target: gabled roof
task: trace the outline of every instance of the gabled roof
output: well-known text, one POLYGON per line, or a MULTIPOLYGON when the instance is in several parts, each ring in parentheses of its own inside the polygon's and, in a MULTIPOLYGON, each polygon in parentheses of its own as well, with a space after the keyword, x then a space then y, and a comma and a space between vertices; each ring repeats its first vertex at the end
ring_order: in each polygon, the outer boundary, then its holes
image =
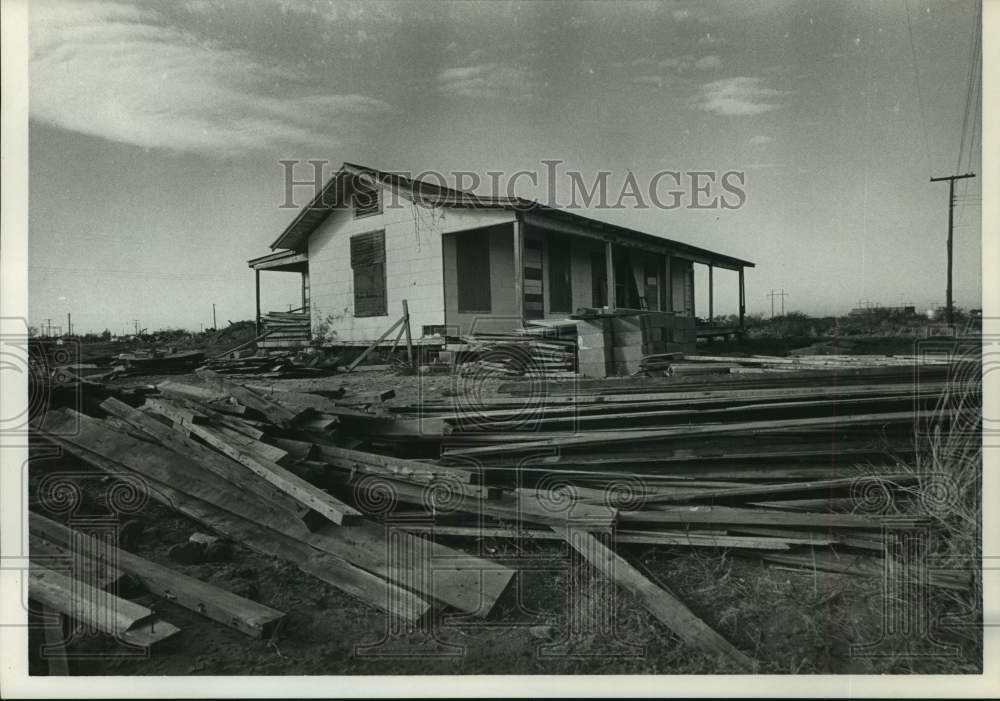
POLYGON ((655 235, 600 221, 562 209, 543 205, 533 200, 517 197, 487 196, 450 188, 423 180, 412 179, 402 175, 345 162, 340 168, 271 245, 272 250, 283 249, 302 250, 312 232, 335 210, 346 205, 355 178, 365 178, 396 189, 404 196, 444 207, 511 210, 532 213, 533 217, 543 221, 559 221, 605 234, 623 243, 634 242, 643 246, 673 251, 712 261, 730 268, 754 267, 754 263, 655 235))

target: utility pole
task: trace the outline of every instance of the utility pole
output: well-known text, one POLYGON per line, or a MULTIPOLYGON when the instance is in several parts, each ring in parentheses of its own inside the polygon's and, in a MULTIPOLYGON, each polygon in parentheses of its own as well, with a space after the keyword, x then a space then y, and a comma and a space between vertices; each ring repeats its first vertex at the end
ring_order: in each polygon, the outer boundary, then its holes
POLYGON ((52 320, 50 319, 46 319, 46 330, 45 334, 47 337, 52 335, 51 334, 51 324, 52 320))
POLYGON ((67 312, 67 336, 71 336, 72 334, 72 330, 71 313, 67 312))
POLYGON ((216 311, 216 304, 214 303, 212 304, 213 316, 213 330, 217 332, 216 311))
POLYGON ((946 176, 930 178, 930 182, 949 181, 949 204, 947 250, 947 277, 946 300, 946 321, 949 326, 953 324, 953 239, 955 194, 954 189, 956 180, 975 177, 975 173, 968 173, 960 175, 946 176))
POLYGON ((784 307, 784 297, 788 295, 786 294, 782 287, 781 292, 777 292, 772 289, 769 293, 765 296, 770 298, 771 304, 771 318, 774 318, 774 302, 776 297, 781 297, 781 314, 783 317, 785 312, 784 307))

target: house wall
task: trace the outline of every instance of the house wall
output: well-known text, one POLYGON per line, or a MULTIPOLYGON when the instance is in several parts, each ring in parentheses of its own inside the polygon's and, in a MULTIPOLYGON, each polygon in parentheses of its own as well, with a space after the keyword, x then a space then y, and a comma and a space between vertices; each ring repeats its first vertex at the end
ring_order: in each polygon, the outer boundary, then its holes
POLYGON ((471 232, 445 234, 442 238, 443 256, 445 322, 450 334, 462 335, 477 331, 510 331, 521 326, 517 314, 514 286, 514 226, 505 224, 489 228, 490 285, 491 309, 489 314, 459 313, 458 296, 456 238, 471 232))
MULTIPOLYGON (((337 210, 310 236, 308 245, 311 306, 311 314, 314 333, 328 317, 336 341, 370 341, 379 337, 402 313, 402 299, 408 300, 413 335, 419 338, 423 326, 445 324, 444 269, 442 243, 442 234, 512 221, 515 214, 507 211, 417 207, 400 196, 393 206, 387 206, 381 214, 354 220, 351 209, 337 210), (350 236, 380 229, 385 229, 387 316, 354 317, 353 276, 350 258, 350 236)), ((387 205, 394 198, 386 197, 387 205)))

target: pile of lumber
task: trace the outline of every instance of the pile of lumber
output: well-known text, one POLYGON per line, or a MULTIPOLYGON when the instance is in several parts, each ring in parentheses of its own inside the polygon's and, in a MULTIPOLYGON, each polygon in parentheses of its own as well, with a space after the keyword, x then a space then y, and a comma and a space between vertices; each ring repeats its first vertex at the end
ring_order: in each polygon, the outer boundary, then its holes
POLYGON ((685 354, 666 366, 667 374, 699 371, 710 372, 714 369, 732 373, 749 372, 784 372, 804 370, 821 370, 879 368, 897 368, 909 372, 915 367, 948 366, 961 360, 944 356, 922 355, 813 355, 799 354, 787 357, 756 355, 742 355, 720 356, 685 354))
POLYGON ((222 375, 242 376, 251 375, 261 378, 297 378, 322 376, 336 371, 336 358, 332 362, 319 352, 305 354, 301 352, 281 351, 262 351, 252 354, 227 353, 207 361, 204 366, 222 375))
MULTIPOLYGON (((437 604, 486 617, 517 572, 511 565, 455 549, 453 544, 492 538, 562 542, 617 585, 633 593, 648 612, 690 645, 728 660, 739 670, 752 671, 752 661, 667 589, 648 579, 627 560, 630 545, 723 550, 783 567, 802 567, 862 576, 881 576, 889 556, 883 538, 884 515, 905 506, 925 485, 925 476, 911 470, 915 423, 926 419, 945 430, 976 404, 968 399, 958 408, 948 405, 949 377, 914 385, 892 375, 844 377, 823 386, 805 372, 788 377, 740 377, 704 385, 642 379, 547 382, 542 398, 524 382, 505 384, 508 395, 470 401, 468 397, 390 406, 366 398, 343 402, 327 396, 290 391, 268 393, 204 371, 199 385, 166 383, 138 409, 111 398, 100 405, 106 417, 51 411, 38 428, 43 437, 95 467, 112 473, 135 472, 155 488, 150 494, 222 536, 283 560, 373 606, 415 621, 437 604), (391 560, 385 541, 390 531, 405 539, 406 563, 391 560)), ((966 573, 934 569, 930 584, 958 590, 969 586, 966 573)))
POLYGON ((308 346, 311 338, 311 324, 309 312, 269 312, 261 318, 263 332, 266 336, 257 342, 258 348, 299 348, 308 346))
POLYGON ((155 349, 142 349, 127 353, 119 354, 116 358, 122 364, 121 371, 133 373, 155 373, 188 372, 199 366, 205 358, 205 354, 200 351, 176 351, 172 349, 165 350, 155 349))
MULTIPOLYGON (((401 534, 403 552, 449 562, 448 569, 432 571, 426 562, 398 562, 389 558, 385 526, 377 522, 379 497, 385 487, 364 478, 388 478, 402 492, 409 490, 423 497, 427 482, 440 477, 458 481, 469 494, 480 494, 468 472, 341 448, 335 440, 338 418, 313 408, 290 407, 214 373, 202 372, 205 383, 197 386, 165 382, 160 395, 150 397, 138 408, 112 398, 102 403, 103 419, 66 409, 48 412, 36 427, 39 437, 58 446, 85 463, 114 475, 136 473, 150 486, 149 495, 222 537, 268 555, 287 560, 303 571, 371 605, 413 622, 440 603, 474 615, 486 616, 515 573, 512 569, 456 551, 415 534, 401 534)), ((326 401, 315 395, 318 406, 326 401)))
POLYGON ((541 335, 522 333, 501 333, 477 334, 464 338, 465 345, 458 358, 462 374, 491 375, 514 377, 541 377, 554 378, 575 376, 576 362, 576 338, 568 339, 553 335, 541 335))

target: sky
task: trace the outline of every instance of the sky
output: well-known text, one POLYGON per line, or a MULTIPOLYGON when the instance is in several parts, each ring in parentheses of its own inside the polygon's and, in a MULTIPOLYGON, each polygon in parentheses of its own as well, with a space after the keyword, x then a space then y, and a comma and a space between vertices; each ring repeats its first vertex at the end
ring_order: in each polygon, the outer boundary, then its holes
MULTIPOLYGON (((660 171, 744 171, 746 202, 737 209, 581 208, 579 213, 757 262, 746 278, 748 313, 770 313, 770 290, 784 290, 786 310, 840 315, 859 303, 936 307, 944 302, 948 187, 928 178, 979 169, 978 68, 970 82, 978 4, 969 0, 937 1, 756 0, 680 2, 314 2, 291 0, 142 2, 32 1, 30 18, 29 323, 63 327, 69 311, 76 331, 179 328, 211 327, 214 303, 218 325, 254 316, 254 276, 245 261, 264 253, 296 212, 284 207, 283 160, 324 159, 330 173, 344 160, 391 171, 542 171, 542 159, 558 159, 588 180, 603 169, 618 185, 630 171, 643 184, 660 171)), ((972 178, 959 183, 955 236, 955 301, 960 307, 980 307, 980 184, 972 178)), ((267 311, 298 303, 297 275, 264 272, 261 304, 267 311)), ((736 274, 716 271, 716 313, 736 312, 736 274)), ((706 314, 706 270, 696 265, 700 315, 706 314)), ((546 190, 521 179, 518 195, 545 198, 546 190)), ((556 196, 566 197, 567 180, 559 179, 556 196)))

